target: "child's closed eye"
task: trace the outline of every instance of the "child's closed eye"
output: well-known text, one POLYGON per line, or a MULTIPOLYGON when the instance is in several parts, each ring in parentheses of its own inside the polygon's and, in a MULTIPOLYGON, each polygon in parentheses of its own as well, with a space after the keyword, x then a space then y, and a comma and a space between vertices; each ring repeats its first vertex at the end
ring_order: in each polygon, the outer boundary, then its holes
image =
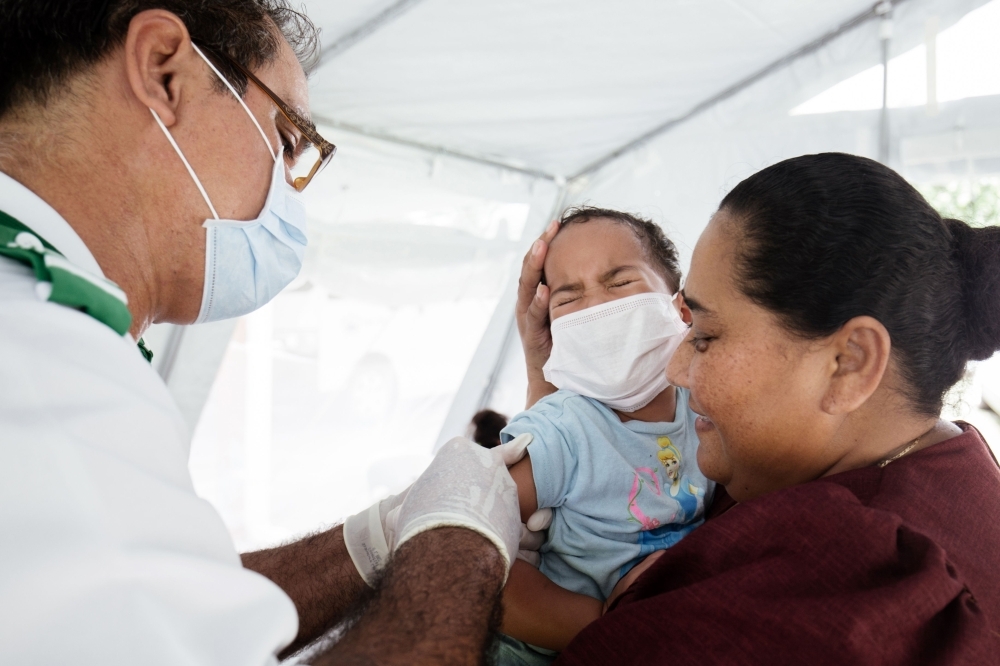
POLYGON ((553 309, 558 308, 569 304, 575 301, 579 300, 580 296, 574 296, 572 297, 568 297, 556 299, 556 300, 553 304, 553 309))

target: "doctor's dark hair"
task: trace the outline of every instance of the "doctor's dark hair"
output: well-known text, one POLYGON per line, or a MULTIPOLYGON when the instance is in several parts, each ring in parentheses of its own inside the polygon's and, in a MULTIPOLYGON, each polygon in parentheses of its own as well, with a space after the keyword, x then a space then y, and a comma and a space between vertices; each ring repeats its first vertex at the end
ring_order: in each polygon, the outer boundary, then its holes
POLYGON ((680 289, 681 275, 676 247, 666 236, 661 227, 651 220, 621 211, 589 206, 579 206, 566 209, 560 219, 560 226, 585 223, 596 219, 605 218, 628 227, 640 242, 653 264, 659 269, 669 288, 675 293, 680 289))
POLYGON ((943 219, 914 188, 895 172, 874 160, 844 154, 830 153, 797 157, 775 164, 744 180, 723 199, 719 211, 728 213, 739 237, 736 261, 736 286, 753 301, 778 315, 789 330, 810 339, 831 335, 853 317, 868 315, 881 322, 890 334, 894 356, 905 384, 904 393, 917 412, 934 416, 940 413, 945 392, 960 379, 968 361, 989 358, 1000 346, 1000 227, 973 228, 961 220, 943 219))
MULTIPOLYGON (((246 77, 217 54, 223 52, 253 71, 276 57, 282 34, 307 70, 318 52, 318 30, 307 17, 291 8, 286 0, 0 0, 0 117, 25 104, 44 104, 61 86, 99 61, 124 42, 132 18, 143 10, 160 9, 172 12, 184 22, 192 38, 241 94, 246 93, 246 77)), ((226 89, 218 82, 220 92, 226 89)))

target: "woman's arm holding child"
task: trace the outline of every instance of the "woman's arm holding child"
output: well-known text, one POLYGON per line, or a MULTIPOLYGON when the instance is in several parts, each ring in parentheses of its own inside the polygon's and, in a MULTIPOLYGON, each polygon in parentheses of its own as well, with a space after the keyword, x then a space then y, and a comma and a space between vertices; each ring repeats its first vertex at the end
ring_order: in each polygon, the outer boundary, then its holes
MULTIPOLYGON (((516 561, 503 591, 504 615, 502 629, 505 634, 534 645, 555 650, 562 650, 584 627, 601 616, 603 603, 591 597, 571 592, 555 584, 539 571, 523 561, 516 561)), ((508 470, 518 487, 518 496, 522 521, 526 521, 537 509, 537 497, 529 455, 508 470)))
POLYGON ((523 261, 519 284, 516 308, 516 320, 525 355, 528 378, 528 390, 526 398, 526 409, 532 407, 538 400, 556 391, 556 387, 545 380, 542 369, 551 351, 551 341, 548 306, 549 292, 548 288, 543 282, 543 268, 548 246, 559 230, 559 222, 553 221, 533 244, 523 261))

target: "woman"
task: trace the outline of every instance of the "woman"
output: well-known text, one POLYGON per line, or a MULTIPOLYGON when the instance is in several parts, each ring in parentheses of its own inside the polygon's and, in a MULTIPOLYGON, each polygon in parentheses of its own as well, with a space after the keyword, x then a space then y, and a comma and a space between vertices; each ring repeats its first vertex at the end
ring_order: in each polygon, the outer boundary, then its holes
MULTIPOLYGON (((821 154, 785 160, 743 181, 726 197, 697 244, 684 293, 692 324, 690 335, 667 369, 671 382, 691 389, 691 407, 700 414, 698 466, 729 493, 719 493, 707 523, 671 549, 654 554, 621 583, 606 615, 583 631, 559 658, 561 664, 657 663, 798 664, 863 664, 998 663, 1000 648, 1000 469, 975 429, 939 419, 944 394, 961 376, 968 361, 987 358, 1000 348, 1000 228, 973 229, 961 221, 943 220, 911 186, 889 168, 855 155, 821 154)), ((536 379, 546 346, 533 322, 547 296, 544 286, 522 300, 519 315, 535 396, 546 390, 536 379)), ((544 238, 525 262, 533 265, 544 252, 544 238)))

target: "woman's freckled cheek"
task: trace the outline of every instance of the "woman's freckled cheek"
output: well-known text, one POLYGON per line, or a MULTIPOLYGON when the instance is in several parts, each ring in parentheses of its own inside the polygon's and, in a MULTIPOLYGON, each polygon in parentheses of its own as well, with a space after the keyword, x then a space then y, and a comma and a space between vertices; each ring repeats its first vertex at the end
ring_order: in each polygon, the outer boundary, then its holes
POLYGON ((716 426, 715 431, 708 434, 699 453, 699 464, 718 481, 726 483, 749 463, 754 467, 755 452, 746 446, 754 441, 753 432, 758 428, 759 406, 755 403, 760 393, 756 378, 760 351, 740 345, 728 350, 720 346, 699 359, 692 376, 692 383, 697 389, 696 398, 701 408, 716 426))

